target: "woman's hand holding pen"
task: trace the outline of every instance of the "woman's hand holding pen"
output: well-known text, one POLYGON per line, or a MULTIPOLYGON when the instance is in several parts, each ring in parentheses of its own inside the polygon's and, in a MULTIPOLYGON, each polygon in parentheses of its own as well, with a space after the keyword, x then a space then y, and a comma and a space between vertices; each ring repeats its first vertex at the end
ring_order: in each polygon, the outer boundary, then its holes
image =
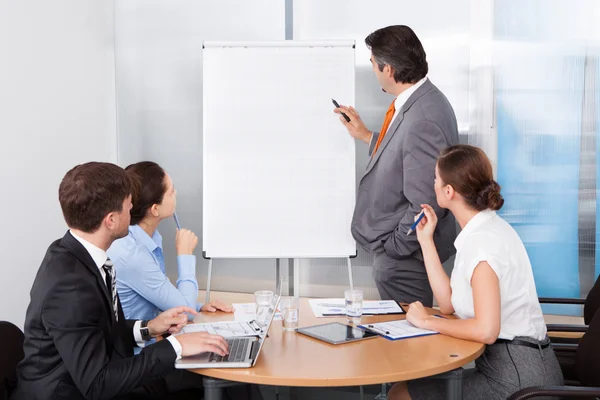
MULTIPOLYGON (((426 204, 422 204, 421 206, 425 215, 418 224, 416 228, 417 238, 420 243, 431 240, 433 239, 433 235, 438 221, 437 215, 432 207, 426 204)), ((417 220, 418 216, 419 215, 415 216, 415 221, 417 220)))
POLYGON ((182 229, 177 231, 176 236, 176 247, 177 255, 192 255, 198 243, 198 239, 196 235, 191 231, 187 229, 182 229))

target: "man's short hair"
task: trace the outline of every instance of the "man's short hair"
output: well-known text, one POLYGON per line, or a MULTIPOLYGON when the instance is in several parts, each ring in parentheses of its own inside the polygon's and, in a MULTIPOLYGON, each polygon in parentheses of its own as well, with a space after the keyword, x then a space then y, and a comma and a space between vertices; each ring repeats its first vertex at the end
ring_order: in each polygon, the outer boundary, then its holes
POLYGON ((374 60, 378 65, 381 72, 386 64, 394 68, 394 78, 397 83, 416 83, 427 75, 428 71, 428 65, 424 49, 418 37, 410 27, 403 25, 395 25, 379 29, 367 36, 365 40, 367 47, 371 50, 374 60))
POLYGON ((80 230, 87 233, 93 233, 99 229, 104 218, 109 213, 122 211, 124 201, 132 192, 132 184, 131 179, 124 169, 114 164, 97 162, 90 162, 85 164, 78 165, 66 173, 59 187, 59 200, 66 223, 71 228, 80 230))

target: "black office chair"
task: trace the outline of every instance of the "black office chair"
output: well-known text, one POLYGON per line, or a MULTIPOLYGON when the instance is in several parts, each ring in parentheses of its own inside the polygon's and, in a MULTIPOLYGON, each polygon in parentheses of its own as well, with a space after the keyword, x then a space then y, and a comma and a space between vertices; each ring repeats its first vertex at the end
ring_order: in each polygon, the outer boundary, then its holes
MULTIPOLYGON (((585 333, 592 319, 600 307, 600 276, 585 299, 577 298, 539 298, 541 304, 560 304, 583 305, 584 325, 552 324, 547 325, 548 332, 574 332, 585 333)), ((575 366, 575 355, 572 349, 578 345, 580 339, 559 337, 553 336, 551 340, 554 346, 556 354, 564 376, 566 383, 573 385, 578 385, 577 374, 575 366)))
POLYGON ((600 307, 600 275, 594 285, 588 294, 584 304, 584 323, 589 325, 600 307))
POLYGON ((570 347, 575 356, 575 368, 580 386, 546 386, 525 388, 511 395, 508 400, 522 400, 539 397, 567 397, 565 398, 578 397, 596 398, 600 397, 600 362, 600 313, 597 313, 592 320, 584 335, 580 340, 578 345, 570 347))
MULTIPOLYGON (((579 305, 583 305, 584 324, 589 325, 591 321, 600 307, 600 275, 585 299, 579 298, 554 298, 540 297, 539 300, 541 304, 560 304, 579 305)), ((552 325, 557 327, 560 325, 552 325)))
POLYGON ((24 358, 23 347, 24 335, 20 329, 12 323, 0 320, 0 400, 6 400, 16 385, 16 370, 17 364, 24 358))

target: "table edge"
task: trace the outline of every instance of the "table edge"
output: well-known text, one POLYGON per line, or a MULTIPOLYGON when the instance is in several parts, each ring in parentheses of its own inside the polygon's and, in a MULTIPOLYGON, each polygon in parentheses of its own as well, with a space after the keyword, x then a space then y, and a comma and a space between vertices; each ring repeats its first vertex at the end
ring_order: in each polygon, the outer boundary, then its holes
POLYGON ((332 387, 353 386, 370 385, 406 381, 428 377, 444 373, 461 367, 478 358, 484 351, 486 346, 481 343, 481 348, 472 354, 459 360, 425 371, 412 371, 408 373, 394 373, 362 377, 334 378, 327 378, 317 379, 261 376, 247 375, 242 372, 251 371, 251 367, 242 369, 236 368, 204 369, 190 369, 191 372, 214 378, 238 382, 267 385, 278 386, 313 387, 332 387), (236 371, 232 375, 231 371, 236 371))

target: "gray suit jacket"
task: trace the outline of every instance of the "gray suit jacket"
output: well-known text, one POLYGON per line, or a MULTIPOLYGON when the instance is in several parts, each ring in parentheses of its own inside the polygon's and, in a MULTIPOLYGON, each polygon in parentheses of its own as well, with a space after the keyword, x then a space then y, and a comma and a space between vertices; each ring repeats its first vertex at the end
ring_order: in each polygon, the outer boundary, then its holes
MULTIPOLYGON (((458 143, 458 131, 456 118, 450 103, 441 91, 427 79, 408 99, 390 126, 375 155, 371 157, 364 176, 360 181, 351 229, 354 237, 360 245, 375 253, 383 252, 395 259, 414 257, 423 260, 416 234, 406 235, 416 216, 421 210, 420 204, 428 204, 435 208, 439 219, 434 238, 441 261, 443 262, 456 252, 453 243, 456 237, 455 219, 449 211, 440 209, 437 203, 434 189, 435 169, 436 161, 442 149, 458 143)), ((375 133, 372 139, 369 153, 371 155, 379 134, 375 133)))

